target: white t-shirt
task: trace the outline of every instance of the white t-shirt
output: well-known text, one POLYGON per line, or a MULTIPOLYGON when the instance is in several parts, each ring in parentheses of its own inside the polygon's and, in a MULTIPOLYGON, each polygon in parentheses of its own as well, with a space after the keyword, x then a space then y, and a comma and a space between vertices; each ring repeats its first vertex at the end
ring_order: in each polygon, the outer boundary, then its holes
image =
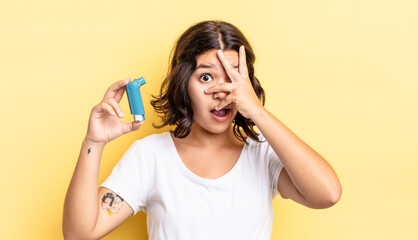
MULTIPOLYGON (((207 240, 229 239, 238 239, 265 240, 270 239, 273 219, 272 200, 278 193, 278 178, 283 165, 267 141, 259 143, 249 138, 243 148, 239 159, 230 171, 217 179, 209 179, 198 176, 192 172, 185 166, 176 149, 171 135, 167 132, 160 134, 155 134, 136 141, 127 151, 113 170, 111 174, 101 186, 108 188, 123 198, 132 208, 135 214, 141 210, 147 213, 147 226, 149 239, 207 240)), ((260 139, 264 139, 260 133, 260 139)))

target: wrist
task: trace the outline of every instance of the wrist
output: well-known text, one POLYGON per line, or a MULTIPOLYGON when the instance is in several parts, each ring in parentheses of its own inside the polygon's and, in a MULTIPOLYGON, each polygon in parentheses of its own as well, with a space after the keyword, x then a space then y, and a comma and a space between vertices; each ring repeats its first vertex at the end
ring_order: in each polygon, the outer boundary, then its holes
POLYGON ((85 137, 83 141, 83 145, 88 145, 89 147, 93 147, 104 148, 106 144, 106 143, 91 141, 93 140, 88 139, 88 137, 85 137))
POLYGON ((251 116, 249 117, 257 126, 258 124, 258 122, 262 120, 265 117, 267 110, 264 106, 260 105, 259 107, 253 109, 251 116))

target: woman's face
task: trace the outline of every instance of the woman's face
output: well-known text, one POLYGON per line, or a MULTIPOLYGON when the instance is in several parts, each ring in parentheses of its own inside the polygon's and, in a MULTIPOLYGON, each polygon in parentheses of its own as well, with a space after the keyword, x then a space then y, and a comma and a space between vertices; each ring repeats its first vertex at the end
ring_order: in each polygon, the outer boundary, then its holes
MULTIPOLYGON (((196 68, 189 80, 188 85, 188 91, 193 111, 193 117, 194 123, 193 127, 198 127, 203 129, 212 133, 222 133, 229 129, 237 113, 237 111, 234 104, 230 104, 222 109, 215 111, 215 107, 230 93, 226 92, 205 93, 205 90, 214 85, 226 82, 230 82, 229 76, 227 74, 216 54, 217 49, 212 49, 200 54, 197 58, 196 68)), ((224 55, 228 61, 233 67, 238 68, 239 60, 237 51, 232 50, 223 51, 224 55)))

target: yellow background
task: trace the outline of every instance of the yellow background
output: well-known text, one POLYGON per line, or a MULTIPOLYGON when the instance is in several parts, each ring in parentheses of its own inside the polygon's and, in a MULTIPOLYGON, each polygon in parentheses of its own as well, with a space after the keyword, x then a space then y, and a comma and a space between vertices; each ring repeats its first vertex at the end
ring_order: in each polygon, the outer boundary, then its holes
MULTIPOLYGON (((207 1, 84 1, 80 0, 66 1, 14 1, 0 0, 0 108, 1 112, 0 167, 0 229, 1 239, 62 239, 61 226, 64 197, 77 160, 82 140, 85 135, 91 108, 100 101, 109 85, 128 76, 133 78, 144 76, 148 82, 142 89, 148 120, 140 131, 123 136, 107 145, 101 162, 100 183, 106 178, 122 155, 134 140, 161 131, 153 128, 151 123, 159 121, 149 103, 151 94, 157 93, 167 68, 169 52, 178 36, 189 26, 199 21, 211 19, 220 19, 231 22, 241 29, 251 42, 257 56, 256 73, 267 93, 267 108, 330 162, 337 172, 343 185, 343 195, 337 206, 324 210, 312 210, 279 197, 274 200, 274 221, 272 239, 417 239, 418 193, 418 4, 415 0, 383 1, 379 0, 315 1, 308 0, 284 1, 227 1, 221 0, 207 1)), ((146 239, 146 218, 143 212, 127 221, 104 239, 146 239)), ((128 104, 125 96, 121 103, 127 121, 131 121, 128 104)))

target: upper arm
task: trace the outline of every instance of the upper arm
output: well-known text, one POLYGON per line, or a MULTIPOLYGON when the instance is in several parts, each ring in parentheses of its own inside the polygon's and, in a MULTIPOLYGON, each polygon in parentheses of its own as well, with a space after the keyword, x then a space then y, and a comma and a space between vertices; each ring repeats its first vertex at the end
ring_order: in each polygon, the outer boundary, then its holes
MULTIPOLYGON (((326 196, 319 200, 311 200, 304 197, 294 184, 285 168, 283 168, 278 180, 278 190, 283 197, 285 198, 289 198, 301 204, 310 208, 316 209, 320 209, 327 208, 335 204, 338 200, 340 196, 341 195, 339 195, 337 200, 333 200, 333 198, 332 197, 327 199, 327 197, 326 196), (330 199, 332 200, 327 200, 330 199)), ((319 194, 320 195, 323 193, 319 194)))
POLYGON ((98 191, 98 214, 92 237, 95 239, 101 238, 109 233, 120 225, 131 216, 132 216, 134 212, 127 202, 116 193, 104 187, 100 187, 98 191))
POLYGON ((278 190, 283 198, 289 198, 296 202, 297 202, 308 207, 310 207, 308 202, 295 186, 285 168, 283 167, 279 176, 278 183, 278 190))

